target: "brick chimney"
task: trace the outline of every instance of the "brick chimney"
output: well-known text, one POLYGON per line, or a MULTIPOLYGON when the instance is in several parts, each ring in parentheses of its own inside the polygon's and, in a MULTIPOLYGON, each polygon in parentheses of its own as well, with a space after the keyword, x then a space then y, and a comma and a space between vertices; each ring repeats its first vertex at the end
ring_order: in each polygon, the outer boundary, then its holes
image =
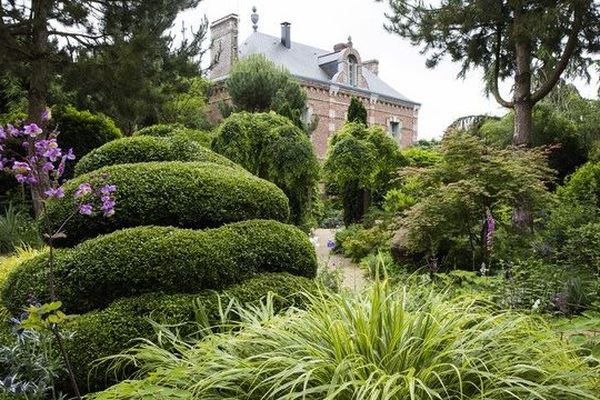
POLYGON ((213 80, 227 75, 233 64, 238 58, 238 48, 239 18, 237 14, 230 14, 214 22, 210 25, 211 35, 211 63, 210 78, 213 80))
POLYGON ((379 69, 379 61, 375 59, 371 60, 369 60, 362 63, 362 66, 366 68, 372 72, 373 74, 378 75, 379 69))
POLYGON ((282 22, 281 25, 281 42, 286 48, 290 49, 291 47, 291 23, 287 22, 282 22))

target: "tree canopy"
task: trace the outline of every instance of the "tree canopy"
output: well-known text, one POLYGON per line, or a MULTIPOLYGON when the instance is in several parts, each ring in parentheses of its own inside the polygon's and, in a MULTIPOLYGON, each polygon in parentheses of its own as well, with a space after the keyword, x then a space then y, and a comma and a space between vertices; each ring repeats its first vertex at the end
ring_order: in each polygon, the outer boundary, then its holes
POLYGON ((460 75, 465 76, 472 68, 480 68, 484 71, 486 88, 502 106, 515 110, 513 144, 531 144, 533 139, 531 114, 534 105, 550 93, 562 76, 588 76, 588 67, 598 62, 593 55, 600 51, 600 3, 596 0, 559 0, 537 1, 444 0, 434 5, 418 0, 388 0, 392 10, 387 16, 389 20, 388 30, 411 40, 412 44, 421 47, 424 53, 428 53, 427 67, 435 67, 445 55, 455 62, 461 63, 460 75), (499 82, 511 78, 513 85, 512 100, 505 99, 499 89, 499 82))

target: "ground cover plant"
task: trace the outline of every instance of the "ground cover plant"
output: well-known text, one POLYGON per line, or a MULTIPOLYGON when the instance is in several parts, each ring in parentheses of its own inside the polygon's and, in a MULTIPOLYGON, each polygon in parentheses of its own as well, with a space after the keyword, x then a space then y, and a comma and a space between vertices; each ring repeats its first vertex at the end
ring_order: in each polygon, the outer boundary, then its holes
POLYGON ((125 359, 135 359, 141 364, 140 379, 123 382, 98 395, 96 399, 140 399, 147 392, 159 397, 175 390, 184 398, 221 399, 229 398, 248 399, 437 399, 509 398, 566 399, 596 399, 600 383, 597 372, 576 355, 576 350, 557 338, 541 319, 497 310, 476 298, 450 298, 434 291, 402 287, 393 288, 386 282, 378 282, 362 295, 323 293, 311 296, 307 311, 292 310, 276 317, 252 309, 241 313, 244 317, 237 330, 207 337, 175 354, 157 346, 145 345, 132 350, 125 359))

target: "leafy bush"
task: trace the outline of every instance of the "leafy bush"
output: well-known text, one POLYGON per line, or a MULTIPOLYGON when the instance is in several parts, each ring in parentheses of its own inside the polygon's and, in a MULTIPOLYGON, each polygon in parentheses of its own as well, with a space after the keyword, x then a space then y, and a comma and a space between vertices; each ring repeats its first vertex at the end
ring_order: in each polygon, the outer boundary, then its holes
POLYGON ((89 153, 78 162, 75 168, 75 177, 90 172, 106 166, 124 164, 158 161, 200 161, 211 162, 232 167, 238 167, 233 162, 192 141, 179 137, 163 137, 140 136, 120 139, 108 143, 89 153))
POLYGON ((413 206, 416 202, 413 196, 404 192, 400 189, 392 189, 385 195, 384 200, 383 207, 386 212, 394 213, 398 213, 406 210, 413 206))
POLYGON ((243 170, 210 163, 156 162, 110 166, 76 178, 65 184, 65 195, 64 199, 48 202, 47 215, 53 232, 64 220, 67 238, 56 244, 71 245, 97 235, 132 226, 149 225, 175 226, 189 228, 216 227, 227 223, 253 219, 270 219, 287 221, 289 214, 288 201, 283 192, 271 183, 258 178, 243 170), (109 174, 110 183, 117 186, 116 199, 117 205, 116 214, 108 219, 98 215, 89 217, 76 215, 69 219, 73 211, 73 194, 81 183, 88 182, 94 187, 102 186, 104 173, 109 174))
MULTIPOLYGON (((185 230, 169 227, 142 227, 127 229, 87 241, 72 249, 56 253, 55 268, 55 284, 58 295, 67 311, 73 313, 79 313, 105 307, 115 299, 156 291, 167 293, 193 293, 205 289, 221 289, 229 285, 241 282, 257 274, 267 272, 288 272, 298 276, 315 277, 317 265, 314 249, 306 235, 294 227, 274 221, 261 221, 257 220, 237 223, 215 229, 202 231, 185 230)), ((20 265, 9 277, 2 290, 2 300, 11 312, 18 312, 31 294, 43 303, 48 301, 47 266, 48 258, 45 254, 20 265)))
POLYGON ((180 124, 158 124, 143 128, 135 132, 133 136, 168 137, 179 137, 191 140, 200 144, 205 147, 210 147, 213 137, 212 133, 208 131, 187 128, 180 124))
MULTIPOLYGON (((71 106, 61 107, 53 107, 49 130, 56 129, 60 132, 58 139, 59 146, 63 149, 67 150, 73 148, 75 155, 79 158, 83 157, 92 150, 105 144, 111 141, 122 137, 122 134, 111 119, 101 114, 93 114, 88 111, 80 111, 71 106)), ((73 168, 68 166, 65 177, 71 176, 73 168)))
POLYGON ((303 131, 296 127, 286 118, 273 113, 259 113, 255 114, 245 112, 234 114, 225 120, 219 128, 213 143, 213 149, 220 154, 241 165, 249 171, 262 178, 274 183, 285 192, 290 201, 291 221, 297 225, 301 225, 308 219, 311 208, 311 201, 319 176, 319 165, 311 143, 307 136, 303 131))
POLYGON ((0 254, 4 254, 11 253, 16 250, 19 246, 27 245, 32 246, 39 246, 43 243, 38 231, 35 222, 24 212, 9 204, 5 210, 3 215, 0 215, 0 254))
POLYGON ((600 222, 592 222, 570 231, 563 250, 566 262, 576 267, 585 269, 596 274, 600 277, 600 222))
POLYGON ((115 382, 115 377, 102 372, 102 368, 93 368, 94 360, 123 352, 131 346, 133 339, 157 340, 157 333, 148 320, 149 318, 160 323, 171 325, 176 324, 179 333, 184 337, 198 335, 198 325, 202 325, 203 321, 194 322, 205 319, 209 326, 221 323, 223 309, 227 307, 232 298, 240 304, 255 303, 270 293, 275 293, 275 309, 280 310, 294 305, 301 306, 305 300, 301 292, 316 292, 315 284, 308 279, 287 274, 265 274, 253 278, 243 283, 229 288, 220 293, 207 291, 196 294, 180 294, 172 295, 150 294, 131 299, 123 299, 115 302, 105 310, 89 313, 76 318, 64 328, 75 333, 73 338, 65 343, 79 382, 88 390, 97 390, 115 382))
POLYGON ((144 379, 124 382, 98 395, 97 400, 142 398, 143 393, 166 393, 176 391, 183 398, 221 399, 230 398, 283 399, 298 398, 321 399, 448 399, 529 399, 562 400, 597 399, 600 383, 597 372, 576 355, 576 349, 558 338, 541 319, 508 312, 498 312, 486 304, 480 304, 472 299, 449 299, 442 295, 402 287, 394 291, 385 283, 378 283, 364 295, 327 294, 312 296, 309 309, 273 317, 261 324, 261 316, 247 316, 234 332, 213 336, 175 355, 148 345, 134 355, 148 374, 144 379))
POLYGON ((357 262, 371 253, 375 253, 387 245, 390 238, 390 234, 386 230, 379 226, 367 229, 359 225, 352 225, 348 228, 339 230, 336 234, 336 244, 345 256, 357 262))

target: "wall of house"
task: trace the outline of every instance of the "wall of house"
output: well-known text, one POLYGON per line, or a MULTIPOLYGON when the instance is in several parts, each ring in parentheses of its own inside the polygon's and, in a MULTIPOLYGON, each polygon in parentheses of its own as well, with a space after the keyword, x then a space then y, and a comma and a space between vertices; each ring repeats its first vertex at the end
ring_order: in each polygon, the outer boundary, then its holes
MULTIPOLYGON (((367 110, 369 126, 379 125, 389 132, 391 120, 399 122, 401 126, 401 133, 396 139, 402 148, 409 147, 417 141, 417 127, 418 113, 414 106, 392 102, 372 97, 368 97, 361 93, 351 91, 347 89, 338 89, 334 86, 328 85, 322 85, 300 81, 301 86, 306 90, 308 99, 309 115, 317 115, 320 123, 310 137, 319 159, 324 159, 327 152, 329 138, 345 124, 347 117, 347 112, 352 96, 359 98, 367 110)), ((210 115, 213 122, 217 122, 222 118, 218 108, 218 102, 230 102, 230 98, 224 86, 217 86, 213 91, 209 101, 210 115)))

